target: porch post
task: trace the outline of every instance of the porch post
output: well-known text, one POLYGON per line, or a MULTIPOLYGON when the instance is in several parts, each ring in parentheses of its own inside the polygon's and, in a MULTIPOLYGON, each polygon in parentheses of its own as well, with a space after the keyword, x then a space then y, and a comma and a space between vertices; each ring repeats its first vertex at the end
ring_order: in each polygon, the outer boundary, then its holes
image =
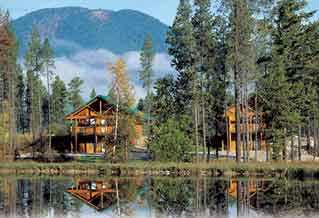
POLYGON ((78 133, 77 129, 78 125, 78 120, 76 120, 75 123, 75 153, 79 152, 78 151, 78 133))
POLYGON ((94 153, 96 153, 97 141, 96 127, 97 123, 97 119, 95 118, 94 133, 94 153))
POLYGON ((73 143, 74 129, 74 122, 75 121, 71 120, 71 138, 70 136, 71 140, 71 148, 70 152, 73 153, 73 146, 74 148, 73 143))

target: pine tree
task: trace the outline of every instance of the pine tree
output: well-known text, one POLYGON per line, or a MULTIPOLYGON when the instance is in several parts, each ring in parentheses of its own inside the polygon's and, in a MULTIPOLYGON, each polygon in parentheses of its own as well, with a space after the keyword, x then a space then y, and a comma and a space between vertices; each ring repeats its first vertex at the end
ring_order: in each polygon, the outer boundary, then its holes
POLYGON ((0 28, 0 42, 2 43, 0 47, 0 61, 1 97, 0 114, 2 121, 0 128, 5 131, 1 131, 4 137, 2 138, 3 142, 1 142, 5 145, 3 150, 4 158, 9 158, 10 161, 14 158, 14 154, 16 142, 16 125, 17 121, 16 116, 16 92, 17 74, 18 68, 17 64, 18 50, 18 44, 15 36, 11 28, 10 23, 9 14, 2 15, 0 14, 1 23, 0 28))
POLYGON ((152 98, 153 94, 152 91, 154 80, 154 73, 152 68, 155 55, 153 47, 152 39, 150 35, 148 35, 144 41, 144 45, 141 52, 140 59, 142 69, 140 72, 140 78, 143 82, 143 87, 146 88, 147 95, 145 99, 144 105, 145 109, 148 114, 147 118, 148 116, 147 122, 144 128, 145 128, 145 132, 147 137, 150 137, 151 120, 150 120, 152 108, 152 98))
POLYGON ((172 58, 172 65, 176 70, 178 72, 176 86, 176 106, 179 114, 191 114, 192 112, 193 89, 194 73, 194 58, 195 40, 193 34, 193 26, 191 22, 192 10, 189 0, 180 0, 175 19, 173 25, 169 29, 167 36, 168 52, 172 58))
POLYGON ((78 108, 83 105, 83 100, 80 93, 81 93, 81 86, 82 86, 84 82, 83 81, 80 77, 74 77, 69 83, 68 85, 69 101, 74 110, 78 108))
POLYGON ((25 57, 25 67, 27 71, 27 94, 26 98, 27 108, 27 112, 29 117, 28 121, 29 131, 35 140, 36 133, 40 131, 42 122, 41 105, 41 87, 39 86, 41 83, 40 74, 43 70, 42 53, 42 49, 40 36, 38 31, 36 27, 33 27, 30 40, 28 44, 28 48, 25 57))
POLYGON ((18 132, 25 133, 26 127, 27 129, 26 123, 26 119, 25 119, 27 115, 25 109, 26 109, 25 98, 25 77, 22 71, 21 66, 18 66, 17 71, 17 76, 16 91, 17 97, 16 102, 16 106, 17 124, 17 128, 18 132))
POLYGON ((231 9, 230 22, 231 28, 229 40, 229 64, 232 71, 234 75, 235 85, 236 131, 236 160, 239 161, 241 160, 241 138, 246 139, 246 140, 243 140, 243 152, 244 160, 247 160, 248 148, 247 150, 247 138, 245 132, 242 136, 241 125, 241 120, 246 121, 242 123, 246 123, 247 119, 247 90, 249 74, 253 71, 253 65, 255 58, 251 57, 251 54, 253 54, 252 41, 252 25, 251 21, 252 19, 250 9, 247 0, 231 0, 231 9), (241 110, 241 109, 243 105, 245 109, 241 110))
POLYGON ((285 160, 286 156, 285 140, 286 135, 285 130, 298 118, 298 114, 294 110, 295 106, 291 103, 297 93, 293 86, 288 82, 286 75, 284 62, 283 57, 274 52, 273 56, 272 65, 269 74, 265 75, 261 82, 260 93, 261 96, 264 101, 263 108, 265 119, 267 123, 266 124, 270 129, 273 145, 273 158, 277 160, 280 158, 280 152, 283 151, 283 157, 285 160))
POLYGON ((48 38, 46 38, 43 44, 42 50, 41 53, 43 61, 43 65, 47 82, 47 94, 48 96, 47 101, 47 106, 48 112, 47 110, 48 117, 47 115, 48 127, 48 149, 49 155, 51 152, 51 126, 51 96, 51 79, 54 73, 53 74, 52 68, 54 68, 54 56, 53 51, 50 45, 48 38))
POLYGON ((144 112, 144 101, 142 97, 141 100, 140 98, 137 105, 137 109, 142 112, 144 112))
POLYGON ((96 88, 93 88, 90 94, 90 98, 92 99, 96 97, 97 95, 95 89, 96 88))
POLYGON ((316 119, 318 112, 318 97, 317 88, 314 82, 317 77, 315 72, 318 72, 318 69, 313 68, 313 62, 318 55, 314 46, 318 45, 318 37, 316 37, 319 31, 318 24, 310 22, 310 18, 314 15, 315 11, 307 12, 305 9, 307 2, 302 0, 283 0, 278 2, 277 6, 274 8, 275 20, 273 30, 273 44, 276 51, 283 59, 285 74, 289 82, 294 87, 299 87, 300 89, 297 96, 292 100, 291 105, 294 105, 294 111, 300 115, 302 119, 293 125, 290 125, 290 134, 294 134, 301 125, 305 124, 308 134, 307 133, 308 149, 310 146, 310 131, 312 127, 313 120, 316 119))
MULTIPOLYGON (((208 101, 214 99, 214 93, 210 92, 213 87, 209 87, 213 84, 209 82, 211 81, 215 75, 214 67, 215 61, 215 51, 214 51, 216 43, 216 37, 213 31, 213 17, 211 11, 211 4, 209 0, 195 0, 194 3, 195 8, 195 12, 192 20, 193 28, 193 32, 196 44, 195 50, 197 51, 196 59, 195 60, 198 81, 199 87, 200 104, 201 108, 201 116, 199 116, 201 120, 201 125, 203 148, 203 156, 205 152, 207 134, 208 122, 208 117, 211 113, 208 110, 208 101)), ((218 151, 218 147, 216 144, 216 151, 218 151)))
POLYGON ((177 115, 175 101, 176 103, 175 97, 176 99, 175 92, 176 94, 175 87, 175 81, 173 76, 169 75, 157 80, 155 84, 155 94, 153 99, 154 107, 153 105, 152 115, 153 113, 158 123, 164 123, 170 118, 177 118, 176 113, 177 115))
POLYGON ((198 81, 195 63, 197 53, 196 52, 196 42, 193 33, 193 26, 191 21, 192 13, 192 8, 189 0, 181 0, 177 10, 177 14, 174 21, 167 34, 168 52, 172 57, 172 65, 176 70, 178 72, 176 84, 176 106, 177 114, 182 115, 193 115, 194 139, 195 145, 196 145, 197 161, 199 161, 198 151, 199 143, 199 130, 198 126, 199 122, 198 112, 199 110, 198 81))
POLYGON ((63 124, 64 122, 65 108, 67 104, 68 100, 68 94, 66 86, 64 82, 58 77, 60 76, 56 76, 52 84, 51 106, 52 108, 52 122, 58 124, 63 124))
MULTIPOLYGON (((208 63, 213 63, 213 68, 208 75, 205 87, 206 91, 207 116, 207 129, 211 130, 207 134, 208 140, 209 138, 208 151, 210 152, 209 148, 215 145, 216 149, 216 156, 218 159, 218 150, 221 146, 221 138, 226 135, 226 120, 224 119, 224 115, 226 110, 227 102, 227 88, 229 87, 228 80, 227 62, 228 48, 227 43, 229 31, 227 21, 224 15, 220 14, 220 15, 214 17, 213 26, 213 32, 215 36, 215 44, 213 50, 215 57, 214 61, 208 63)), ((208 159, 210 155, 208 152, 208 157, 208 159)))

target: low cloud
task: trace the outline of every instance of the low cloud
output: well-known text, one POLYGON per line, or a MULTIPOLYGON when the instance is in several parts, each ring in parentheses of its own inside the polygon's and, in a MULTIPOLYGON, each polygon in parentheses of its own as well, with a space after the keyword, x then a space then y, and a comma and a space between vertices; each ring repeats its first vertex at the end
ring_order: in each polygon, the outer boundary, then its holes
MULTIPOLYGON (((145 96, 145 91, 139 78, 139 72, 141 68, 140 63, 140 53, 136 51, 128 52, 120 56, 117 55, 107 50, 101 49, 96 50, 86 50, 80 51, 73 55, 68 57, 59 57, 55 59, 56 73, 67 83, 76 76, 81 77, 84 83, 81 95, 82 94, 86 100, 94 87, 98 94, 107 94, 112 80, 111 76, 107 68, 108 65, 115 62, 119 58, 123 58, 126 63, 130 80, 135 89, 135 95, 136 99, 140 98, 145 96)), ((174 69, 170 65, 170 57, 164 53, 160 53, 155 55, 154 64, 154 69, 156 77, 157 78, 161 77, 169 73, 174 73, 174 69)))

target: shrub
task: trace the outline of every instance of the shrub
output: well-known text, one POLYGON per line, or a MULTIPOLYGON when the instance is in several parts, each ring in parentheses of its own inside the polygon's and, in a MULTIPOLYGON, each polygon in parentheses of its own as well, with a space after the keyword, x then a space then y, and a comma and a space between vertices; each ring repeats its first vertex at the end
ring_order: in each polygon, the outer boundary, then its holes
POLYGON ((178 120, 174 119, 169 119, 164 123, 158 126, 159 127, 154 127, 154 134, 148 143, 153 155, 155 160, 162 161, 172 161, 177 162, 188 161, 192 158, 190 153, 192 145, 192 140, 188 133, 188 129, 190 125, 190 119, 187 117, 183 117, 178 120))

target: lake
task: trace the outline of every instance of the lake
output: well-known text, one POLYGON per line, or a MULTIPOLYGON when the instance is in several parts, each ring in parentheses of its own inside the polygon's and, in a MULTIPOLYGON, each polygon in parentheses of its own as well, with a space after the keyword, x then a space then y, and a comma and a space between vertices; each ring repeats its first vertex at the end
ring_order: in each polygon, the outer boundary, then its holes
POLYGON ((158 217, 162 218, 171 217, 181 218, 194 217, 263 217, 267 218, 278 217, 319 217, 319 181, 313 180, 307 180, 303 181, 297 180, 290 181, 285 178, 266 179, 246 178, 213 178, 209 177, 187 178, 162 178, 150 177, 128 178, 99 178, 37 177, 22 178, 10 177, 0 178, 0 217, 24 217, 28 218, 41 217, 73 217, 94 218, 123 217, 153 218, 158 217))

